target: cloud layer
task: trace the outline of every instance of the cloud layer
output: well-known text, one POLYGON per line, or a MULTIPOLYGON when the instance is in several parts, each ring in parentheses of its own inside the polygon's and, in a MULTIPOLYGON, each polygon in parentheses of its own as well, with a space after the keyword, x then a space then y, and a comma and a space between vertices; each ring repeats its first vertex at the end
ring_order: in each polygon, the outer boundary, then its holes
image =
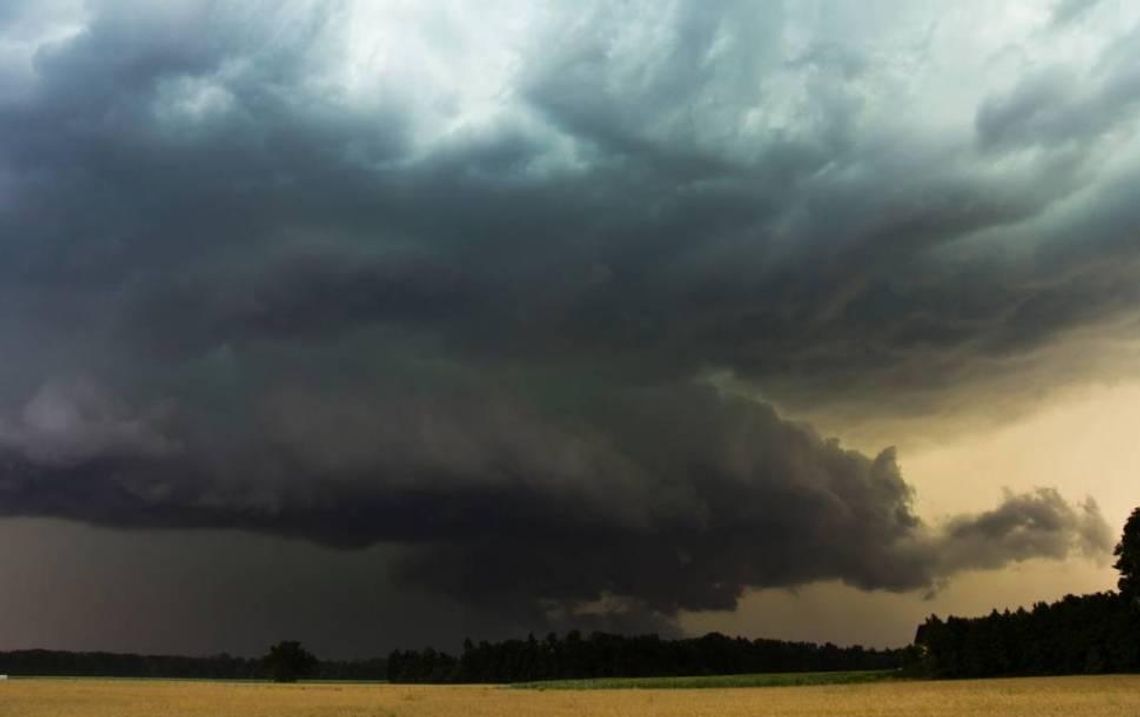
POLYGON ((524 407, 471 388, 444 396, 407 395, 400 388, 367 396, 329 396, 294 390, 272 399, 256 431, 233 436, 207 435, 176 447, 155 422, 114 416, 82 386, 69 397, 49 386, 30 402, 21 422, 0 432, 4 470, 0 491, 4 514, 57 516, 117 527, 220 528, 276 533, 349 548, 389 541, 413 548, 396 568, 401 579, 482 607, 542 622, 575 621, 595 613, 622 616, 638 626, 688 610, 731 610, 747 588, 792 586, 836 578, 866 590, 931 590, 959 570, 999 568, 1029 558, 1103 557, 1113 538, 1094 502, 1072 508, 1052 489, 1008 497, 998 509, 978 515, 958 516, 941 528, 930 528, 912 512, 912 488, 902 479, 892 449, 870 458, 780 418, 770 406, 705 387, 634 389, 591 401, 588 413, 570 410, 553 421, 524 407))
POLYGON ((730 608, 743 589, 838 579, 866 589, 927 590, 958 571, 1103 551, 1109 540, 1094 503, 1073 507, 1051 490, 1009 497, 994 511, 929 526, 916 515, 892 451, 863 456, 777 415, 841 415, 851 423, 1025 402, 1047 387, 1129 372, 1140 322, 1136 120, 1140 113, 1139 12, 1122 2, 929 5, 905 2, 482 3, 478 12, 432 4, 141 2, 10 2, 0 17, 0 513, 50 515, 124 527, 238 527, 351 546, 390 541, 410 548, 400 576, 470 600, 553 616, 730 608))

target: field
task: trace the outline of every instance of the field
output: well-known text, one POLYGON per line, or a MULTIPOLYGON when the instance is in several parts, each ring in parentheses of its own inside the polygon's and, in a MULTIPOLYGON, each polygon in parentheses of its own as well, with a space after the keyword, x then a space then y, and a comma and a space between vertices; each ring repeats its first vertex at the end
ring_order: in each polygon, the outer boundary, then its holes
POLYGON ((515 684, 510 687, 517 689, 568 689, 572 690, 615 689, 697 689, 771 687, 868 683, 896 679, 896 673, 892 671, 832 671, 828 672, 774 673, 704 676, 574 679, 515 684))
POLYGON ((1140 676, 1099 676, 944 682, 908 681, 786 687, 704 689, 538 690, 506 689, 494 686, 424 686, 345 684, 285 684, 112 680, 14 679, 0 683, 0 717, 329 717, 528 717, 615 717, 630 715, 706 717, 819 716, 932 717, 970 715, 1001 717, 1081 716, 1134 717, 1140 714, 1140 676))

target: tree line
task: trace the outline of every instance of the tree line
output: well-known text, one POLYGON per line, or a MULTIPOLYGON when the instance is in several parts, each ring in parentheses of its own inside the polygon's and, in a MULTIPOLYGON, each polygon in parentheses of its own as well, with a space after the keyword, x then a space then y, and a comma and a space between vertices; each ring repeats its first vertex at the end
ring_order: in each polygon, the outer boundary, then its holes
POLYGON ((919 627, 915 638, 917 671, 932 677, 988 677, 992 676, 1140 672, 1140 611, 1122 599, 1118 593, 1103 592, 1084 596, 1069 595, 1053 603, 1037 603, 1029 610, 993 612, 988 616, 970 619, 950 617, 944 621, 934 615, 919 627))
POLYGON ((1038 602, 1029 610, 991 612, 988 616, 976 618, 949 617, 944 621, 933 615, 917 629, 912 667, 918 672, 933 677, 987 677, 991 676, 1131 672, 1140 671, 1140 508, 1136 508, 1127 521, 1122 538, 1115 550, 1116 568, 1120 573, 1117 592, 1103 592, 1079 596, 1069 595, 1053 603, 1038 602))
MULTIPOLYGON (((199 657, 100 652, 75 652, 38 649, 0 652, 0 673, 16 676, 39 676, 167 678, 186 678, 242 680, 280 679, 280 664, 269 659, 273 652, 263 658, 245 658, 223 654, 199 657)), ((385 680, 388 673, 385 658, 357 660, 314 660, 303 664, 300 677, 328 680, 385 680)))
POLYGON ((388 677, 391 682, 414 683, 505 683, 560 679, 738 674, 765 672, 799 672, 894 669, 904 664, 904 649, 881 650, 781 640, 733 638, 714 632, 699 638, 668 640, 652 634, 632 637, 596 632, 586 636, 574 630, 562 638, 553 633, 538 641, 532 634, 528 639, 473 643, 466 639, 461 655, 455 656, 432 649, 395 651, 388 656, 388 677))

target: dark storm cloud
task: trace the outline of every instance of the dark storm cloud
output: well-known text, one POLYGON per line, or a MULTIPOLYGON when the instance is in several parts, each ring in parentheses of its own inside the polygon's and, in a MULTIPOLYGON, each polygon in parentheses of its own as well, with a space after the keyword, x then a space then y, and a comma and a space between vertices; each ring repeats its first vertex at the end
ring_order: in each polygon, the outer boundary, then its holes
MULTIPOLYGON (((1022 173, 995 172, 981 159, 906 137, 891 147, 858 126, 874 68, 832 61, 817 47, 788 61, 751 32, 776 33, 782 12, 727 4, 718 10, 682 6, 656 23, 666 39, 643 49, 626 45, 627 16, 599 10, 532 64, 523 77, 519 115, 422 153, 410 138, 417 111, 390 81, 373 104, 355 105, 323 86, 337 55, 330 47, 345 20, 336 13, 270 13, 271 45, 251 30, 255 16, 193 3, 177 13, 139 13, 111 3, 76 39, 38 50, 32 98, 5 113, 10 163, 20 180, 5 249, 13 282, 117 285, 127 334, 149 344, 169 344, 171 325, 198 351, 228 341, 321 328, 326 333, 391 322, 440 333, 455 351, 480 355, 619 352, 679 377, 711 363, 755 377, 788 379, 791 364, 809 373, 787 398, 793 401, 818 378, 841 373, 859 391, 858 372, 868 366, 902 375, 925 359, 920 350, 928 341, 968 362, 978 348, 1024 332, 1001 319, 1038 295, 1050 278, 1023 267, 1019 285, 1007 286, 1008 272, 984 272, 967 284, 925 254, 965 236, 1031 218, 1074 190, 1080 158, 1037 157, 1022 173), (347 267, 334 279, 319 265, 340 262, 360 244, 417 252, 433 265, 415 279, 385 256, 362 256, 374 269, 347 267), (797 124, 777 132, 749 131, 746 117, 783 101, 797 124), (280 257, 307 236, 318 238, 307 278, 280 257), (560 141, 585 164, 577 172, 538 172, 560 141), (213 297, 252 283, 262 288, 244 307, 213 297), (773 98, 765 83, 803 83, 802 97, 773 98), (636 61, 638 81, 624 79, 636 61), (975 315, 958 316, 963 301, 975 315)), ((1109 67, 1084 108, 1050 77, 1026 80, 1008 95, 984 99, 977 118, 983 147, 1079 136, 1089 142, 1132 117, 1131 71, 1109 67)), ((1044 339, 1069 327, 1058 321, 1039 328, 1044 339)), ((953 382, 944 369, 930 380, 953 382)))
POLYGON ((870 458, 778 417, 771 407, 701 386, 630 390, 592 402, 589 413, 552 421, 493 395, 468 390, 445 399, 389 393, 364 397, 316 395, 292 389, 274 400, 258 430, 231 443, 212 435, 207 446, 166 438, 161 416, 135 418, 109 411, 93 390, 48 388, 31 402, 21 419, 4 424, 3 511, 10 515, 50 515, 117 527, 196 527, 233 528, 301 537, 339 547, 394 542, 414 549, 396 569, 401 579, 495 611, 553 623, 590 621, 590 614, 644 621, 672 617, 680 610, 732 609, 747 588, 791 586, 835 578, 866 590, 930 590, 959 570, 999 567, 1029 558, 1104 554, 1112 538, 1094 503, 1074 509, 1052 490, 1008 497, 997 510, 954 518, 941 528, 928 526, 912 512, 912 488, 902 479, 892 449, 870 458))
POLYGON ((1066 55, 1066 37, 1097 21, 1099 7, 1041 5, 1037 25, 994 30, 1003 43, 983 47, 971 24, 913 7, 834 3, 824 14, 787 3, 493 4, 474 16, 372 4, 154 2, 14 3, 0 27, 0 370, 0 513, 63 517, 122 527, 226 527, 296 536, 343 547, 388 542, 411 546, 403 577, 470 600, 570 618, 671 616, 679 610, 731 607, 743 589, 838 579, 866 589, 925 590, 958 571, 1102 550, 1107 543, 1095 508, 1074 508, 1049 491, 1011 497, 994 512, 927 526, 915 514, 892 452, 863 456, 778 417, 769 403, 719 395, 696 376, 731 376, 796 412, 846 407, 866 418, 931 413, 1004 377, 1007 401, 1035 392, 1052 350, 1079 331, 1100 341, 1136 338, 1140 259, 1134 132, 1140 95, 1131 24, 1113 24, 1086 57, 1066 55))

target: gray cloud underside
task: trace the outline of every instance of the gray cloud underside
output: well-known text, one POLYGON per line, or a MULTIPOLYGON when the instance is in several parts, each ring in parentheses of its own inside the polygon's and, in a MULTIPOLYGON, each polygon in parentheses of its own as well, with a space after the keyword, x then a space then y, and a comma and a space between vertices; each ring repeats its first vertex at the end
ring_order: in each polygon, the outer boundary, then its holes
POLYGON ((396 570, 403 579, 493 609, 574 611, 616 597, 627 614, 673 616, 679 610, 731 609, 746 589, 838 579, 864 589, 929 590, 959 570, 1000 568, 1016 560, 1105 555, 1111 534, 1094 503, 1073 507, 1052 490, 1007 497, 1000 507, 984 514, 955 517, 939 529, 926 525, 912 512, 912 490, 901 477, 892 449, 870 458, 778 417, 770 406, 696 385, 687 388, 630 390, 591 405, 589 413, 553 420, 473 390, 429 398, 391 391, 365 396, 314 395, 296 389, 271 401, 256 433, 170 438, 159 431, 160 418, 143 421, 91 386, 52 386, 33 401, 20 418, 1 425, 0 510, 9 515, 49 515, 126 528, 212 527, 245 529, 300 537, 336 546, 358 547, 384 541, 414 548, 396 570))
MULTIPOLYGON (((1136 22, 1114 3, 1048 3, 1000 46, 976 47, 972 19, 911 4, 696 3, 544 6, 490 2, 476 17, 366 3, 8 3, 0 16, 0 422, 0 510, 9 515, 56 515, 116 526, 233 526, 352 546, 387 540, 417 546, 403 571, 408 578, 489 601, 512 593, 574 604, 625 595, 660 613, 731 605, 742 588, 839 578, 865 588, 922 589, 957 571, 1105 547, 1095 508, 1068 506, 1053 492, 1011 497, 994 512, 930 527, 918 520, 890 452, 874 458, 846 451, 777 416, 769 405, 720 395, 693 377, 726 371, 794 411, 845 407, 859 415, 929 414, 998 375, 1012 400, 1036 392, 1056 348, 1077 337, 1096 343, 1098 358, 1137 338, 1140 280, 1135 127, 1140 101, 1136 22)), ((1065 377, 1103 369, 1084 351, 1065 377)))

